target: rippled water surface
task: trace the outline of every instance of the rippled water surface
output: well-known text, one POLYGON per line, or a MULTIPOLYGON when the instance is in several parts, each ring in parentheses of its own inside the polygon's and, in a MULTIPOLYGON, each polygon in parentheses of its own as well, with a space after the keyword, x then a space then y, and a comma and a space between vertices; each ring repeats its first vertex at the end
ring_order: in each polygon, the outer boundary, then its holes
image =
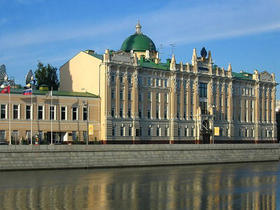
POLYGON ((26 171, 0 172, 0 209, 105 209, 187 209, 260 209, 264 210, 273 209, 280 209, 280 186, 279 182, 280 178, 280 162, 267 162, 265 163, 223 164, 215 165, 181 166, 159 167, 129 168, 62 170, 26 171))

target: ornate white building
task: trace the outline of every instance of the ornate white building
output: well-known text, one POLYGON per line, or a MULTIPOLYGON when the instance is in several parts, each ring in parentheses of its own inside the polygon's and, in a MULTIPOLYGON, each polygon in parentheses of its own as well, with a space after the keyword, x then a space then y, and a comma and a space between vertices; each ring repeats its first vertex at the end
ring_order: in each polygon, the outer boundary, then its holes
POLYGON ((252 73, 244 72, 234 73, 230 63, 227 69, 216 66, 213 62, 211 52, 207 52, 204 47, 200 52, 201 56, 197 55, 196 48, 193 52, 191 63, 177 63, 174 55, 165 62, 161 61, 153 41, 141 32, 141 26, 138 22, 136 26, 136 32, 124 41, 119 51, 106 50, 104 54, 100 55, 91 50, 80 52, 60 68, 61 83, 60 90, 67 91, 86 91, 100 96, 101 113, 100 118, 100 139, 113 141, 118 140, 166 140, 171 141, 202 140, 206 142, 220 140, 276 140, 276 86, 275 75, 267 72, 260 72, 256 70, 252 73))

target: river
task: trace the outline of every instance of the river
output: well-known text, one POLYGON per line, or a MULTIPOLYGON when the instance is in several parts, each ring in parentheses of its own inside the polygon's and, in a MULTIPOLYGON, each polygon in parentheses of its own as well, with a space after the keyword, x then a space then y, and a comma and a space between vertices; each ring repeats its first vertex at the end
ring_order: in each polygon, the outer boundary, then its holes
POLYGON ((259 209, 263 210, 280 209, 280 162, 264 162, 262 163, 222 164, 208 165, 175 166, 161 167, 121 168, 97 169, 55 170, 25 171, 12 171, 0 172, 0 209, 95 209, 99 210, 116 209, 124 210, 153 209, 193 209, 197 210, 211 209, 215 210, 224 209, 259 209))

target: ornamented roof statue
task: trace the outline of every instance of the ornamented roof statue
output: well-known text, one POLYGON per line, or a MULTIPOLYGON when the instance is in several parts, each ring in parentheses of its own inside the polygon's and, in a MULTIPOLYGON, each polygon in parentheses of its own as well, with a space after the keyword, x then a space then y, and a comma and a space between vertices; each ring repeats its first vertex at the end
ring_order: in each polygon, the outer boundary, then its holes
POLYGON ((207 52, 205 48, 206 47, 203 47, 200 53, 201 53, 201 57, 205 59, 207 56, 207 52))

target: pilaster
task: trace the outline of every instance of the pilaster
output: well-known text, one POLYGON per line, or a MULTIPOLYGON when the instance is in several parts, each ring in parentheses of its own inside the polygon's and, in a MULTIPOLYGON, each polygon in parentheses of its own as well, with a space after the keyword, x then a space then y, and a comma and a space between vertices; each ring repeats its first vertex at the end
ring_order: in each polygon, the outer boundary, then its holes
POLYGON ((187 96, 186 111, 187 119, 190 120, 191 108, 191 89, 190 84, 190 80, 188 77, 187 84, 187 91, 186 89, 187 96))
POLYGON ((116 97, 115 102, 115 107, 116 111, 115 115, 116 117, 120 117, 119 113, 120 111, 120 85, 119 74, 119 70, 116 71, 116 76, 115 89, 115 93, 116 97))
POLYGON ((184 96, 185 92, 183 82, 183 78, 181 78, 180 87, 180 111, 179 115, 180 119, 183 119, 184 117, 184 102, 185 104, 184 100, 184 96))

